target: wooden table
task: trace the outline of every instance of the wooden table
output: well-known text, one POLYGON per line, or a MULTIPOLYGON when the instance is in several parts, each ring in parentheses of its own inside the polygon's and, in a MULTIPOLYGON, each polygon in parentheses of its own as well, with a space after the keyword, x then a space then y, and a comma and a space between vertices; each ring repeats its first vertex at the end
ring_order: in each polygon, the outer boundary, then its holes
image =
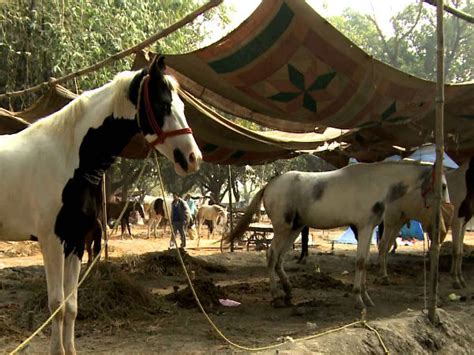
POLYGON ((272 240, 273 236, 273 229, 272 225, 268 224, 257 223, 253 223, 248 226, 247 231, 249 235, 246 240, 247 250, 248 252, 251 245, 255 245, 256 249, 259 250, 264 249, 268 249, 272 240))

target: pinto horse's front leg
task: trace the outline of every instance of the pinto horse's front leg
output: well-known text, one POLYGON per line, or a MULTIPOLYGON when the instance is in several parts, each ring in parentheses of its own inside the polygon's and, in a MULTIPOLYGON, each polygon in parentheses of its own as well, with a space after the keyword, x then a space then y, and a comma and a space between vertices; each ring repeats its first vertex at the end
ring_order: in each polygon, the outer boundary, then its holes
POLYGON ((64 292, 65 298, 72 292, 74 293, 69 299, 66 304, 64 320, 64 325, 63 340, 66 354, 74 354, 76 353, 74 341, 74 337, 75 321, 78 309, 77 304, 77 295, 78 291, 77 287, 81 265, 81 260, 74 254, 70 254, 65 261, 65 271, 64 292))
MULTIPOLYGON (((64 251, 59 239, 56 235, 52 234, 43 239, 40 237, 39 239, 43 255, 46 276, 48 296, 48 303, 50 312, 54 312, 62 303, 64 299, 63 283, 64 277, 64 251)), ((63 324, 65 312, 63 307, 52 320, 51 343, 50 350, 52 354, 65 354, 63 343, 63 324)))

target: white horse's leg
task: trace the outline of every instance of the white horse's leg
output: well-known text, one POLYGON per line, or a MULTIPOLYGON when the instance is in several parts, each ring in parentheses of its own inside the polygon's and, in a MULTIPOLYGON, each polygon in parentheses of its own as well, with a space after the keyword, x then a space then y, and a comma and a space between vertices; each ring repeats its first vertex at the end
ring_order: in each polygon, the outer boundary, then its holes
POLYGON ((379 256, 379 264, 380 270, 379 268, 380 275, 384 284, 388 284, 389 281, 387 269, 387 257, 389 250, 395 241, 397 236, 398 231, 400 230, 403 225, 398 223, 394 224, 385 222, 384 225, 384 230, 383 235, 378 246, 379 256))
POLYGON ((77 314, 77 287, 81 264, 81 260, 74 254, 70 254, 65 260, 64 290, 64 294, 66 298, 73 290, 73 294, 66 303, 64 321, 64 329, 63 338, 66 354, 75 354, 76 352, 74 342, 74 335, 75 321, 77 314))
MULTIPOLYGON (((59 238, 54 234, 49 236, 41 242, 41 246, 46 274, 47 287, 48 293, 48 303, 50 312, 53 312, 60 306, 64 299, 63 283, 64 277, 64 251, 59 238)), ((63 324, 65 311, 63 307, 52 320, 51 341, 50 350, 51 354, 64 354, 63 337, 63 324)))
POLYGON ((292 286, 286 273, 283 264, 286 253, 291 249, 294 242, 298 236, 301 230, 293 231, 285 240, 276 263, 276 271, 280 279, 283 289, 285 293, 285 305, 291 305, 292 295, 292 286))
POLYGON ((197 248, 199 248, 201 235, 201 228, 203 221, 203 220, 199 214, 197 217, 197 224, 198 222, 197 231, 198 237, 197 244, 197 248))
POLYGON ((459 289, 467 286, 463 278, 462 273, 463 244, 464 235, 465 231, 464 218, 458 218, 454 217, 452 224, 452 236, 453 248, 452 259, 451 274, 453 281, 453 287, 459 289))
POLYGON ((272 302, 275 307, 283 307, 284 305, 283 301, 287 295, 280 289, 279 290, 276 280, 276 270, 279 259, 285 247, 290 231, 278 231, 274 229, 274 236, 267 254, 267 266, 269 274, 270 288, 271 293, 273 300, 272 302))
POLYGON ((358 230, 358 240, 356 256, 356 265, 354 285, 353 290, 355 298, 355 306, 360 309, 364 309, 365 305, 362 298, 362 293, 369 298, 367 293, 363 284, 364 278, 364 272, 366 268, 368 252, 370 249, 371 237, 373 226, 370 225, 358 230))
POLYGON ((364 303, 369 306, 375 306, 375 305, 368 293, 367 289, 367 285, 366 281, 367 277, 367 265, 370 258, 370 246, 370 242, 366 250, 365 261, 366 259, 365 267, 363 271, 362 282, 362 287, 361 292, 364 303))
POLYGON ((153 221, 150 217, 148 221, 147 235, 147 239, 151 238, 150 237, 150 230, 152 226, 153 222, 153 221))

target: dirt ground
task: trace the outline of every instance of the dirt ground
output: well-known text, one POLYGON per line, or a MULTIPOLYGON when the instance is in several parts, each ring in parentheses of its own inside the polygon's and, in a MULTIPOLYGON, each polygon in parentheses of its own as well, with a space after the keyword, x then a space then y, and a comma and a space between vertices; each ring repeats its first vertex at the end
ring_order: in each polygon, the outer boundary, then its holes
MULTIPOLYGON (((201 240, 201 248, 196 249, 196 240, 190 240, 184 259, 204 306, 219 329, 233 342, 248 347, 259 347, 291 340, 278 349, 278 353, 347 353, 382 354, 383 350, 375 333, 360 325, 317 338, 300 341, 293 341, 359 320, 361 316, 354 306, 351 288, 353 282, 355 246, 330 243, 344 230, 326 232, 311 230, 312 242, 308 262, 304 265, 296 264, 299 246, 287 256, 286 268, 293 285, 294 307, 272 308, 266 269, 265 251, 238 249, 234 253, 220 252, 218 239, 201 240), (238 307, 221 306, 219 299, 228 299, 240 302, 238 307)), ((157 352, 162 353, 231 353, 243 351, 229 345, 214 331, 196 307, 177 259, 175 250, 168 251, 169 236, 147 240, 145 227, 134 226, 134 240, 112 236, 109 247, 109 262, 102 261, 79 291, 79 313, 76 325, 76 348, 81 353, 108 353, 121 354, 157 352)), ((369 324, 378 330, 390 353, 417 354, 432 353, 451 354, 474 353, 474 276, 474 256, 469 245, 474 245, 474 233, 467 233, 466 242, 468 251, 464 261, 464 274, 469 288, 461 290, 453 290, 449 276, 450 252, 449 242, 442 249, 439 295, 441 325, 435 327, 428 323, 422 311, 424 303, 423 242, 410 246, 399 246, 396 254, 389 256, 390 285, 378 284, 375 246, 371 246, 371 264, 368 277, 369 292, 377 306, 369 308, 366 316, 369 324), (462 297, 455 301, 448 300, 451 293, 462 297)), ((34 242, 1 242, 0 247, 0 352, 10 352, 48 317, 44 274, 41 255, 34 242)), ((49 350, 49 326, 26 348, 25 353, 43 353, 49 350)), ((275 354, 275 349, 261 350, 261 353, 275 354)))

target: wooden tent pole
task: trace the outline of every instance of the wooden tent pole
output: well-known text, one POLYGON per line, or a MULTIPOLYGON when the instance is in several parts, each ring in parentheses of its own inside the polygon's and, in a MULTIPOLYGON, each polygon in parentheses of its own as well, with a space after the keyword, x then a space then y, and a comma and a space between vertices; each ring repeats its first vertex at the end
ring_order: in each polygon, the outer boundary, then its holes
POLYGON ((444 140, 444 39, 443 16, 444 0, 437 0, 437 56, 436 111, 436 135, 435 133, 436 142, 435 187, 434 185, 435 199, 435 207, 433 215, 433 225, 432 238, 430 252, 430 289, 428 303, 428 317, 433 324, 439 324, 439 318, 436 310, 437 304, 439 268, 440 234, 441 201, 442 187, 442 183, 441 178, 443 170, 444 140))

